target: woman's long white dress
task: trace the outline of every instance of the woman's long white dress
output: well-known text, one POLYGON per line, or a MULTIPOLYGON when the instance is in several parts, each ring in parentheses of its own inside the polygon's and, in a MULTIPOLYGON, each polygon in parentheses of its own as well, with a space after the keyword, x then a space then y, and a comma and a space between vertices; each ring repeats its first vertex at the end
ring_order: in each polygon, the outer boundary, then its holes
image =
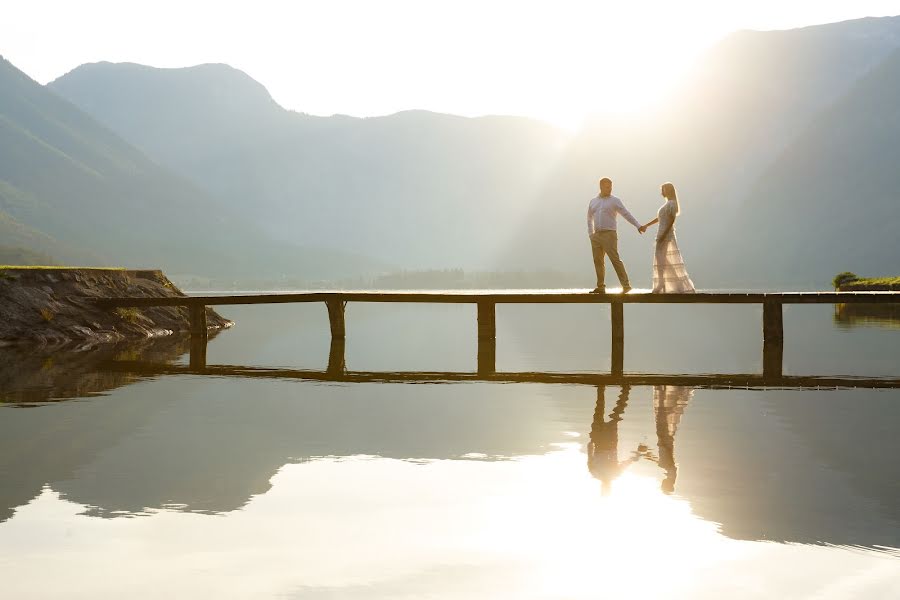
POLYGON ((695 293, 695 288, 686 270, 683 259, 677 244, 674 224, 678 207, 674 201, 669 200, 658 210, 659 225, 653 263, 653 293, 695 293))

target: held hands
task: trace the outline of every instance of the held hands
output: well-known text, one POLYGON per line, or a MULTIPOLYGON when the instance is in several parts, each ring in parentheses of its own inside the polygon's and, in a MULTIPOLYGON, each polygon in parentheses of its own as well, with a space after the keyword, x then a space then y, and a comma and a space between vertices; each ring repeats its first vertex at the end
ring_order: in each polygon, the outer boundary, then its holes
POLYGON ((643 225, 637 228, 640 234, 644 234, 648 227, 647 225, 643 225))

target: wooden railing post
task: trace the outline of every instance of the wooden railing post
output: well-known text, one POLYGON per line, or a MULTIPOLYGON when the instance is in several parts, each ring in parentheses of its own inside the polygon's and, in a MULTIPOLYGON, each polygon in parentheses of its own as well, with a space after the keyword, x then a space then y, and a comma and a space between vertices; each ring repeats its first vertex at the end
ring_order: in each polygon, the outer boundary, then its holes
POLYGON ((196 369, 201 369, 206 367, 206 361, 208 334, 206 307, 200 304, 191 304, 189 307, 189 322, 191 339, 190 344, 190 367, 196 369))
POLYGON ((611 361, 611 370, 612 374, 622 374, 624 369, 624 307, 622 301, 614 301, 610 303, 611 311, 611 340, 612 344, 611 361))
POLYGON ((768 299, 763 302, 763 374, 765 378, 780 378, 783 374, 783 303, 777 300, 768 299))
POLYGON ((331 333, 333 339, 345 339, 345 310, 346 302, 339 299, 330 299, 326 301, 329 318, 331 333))

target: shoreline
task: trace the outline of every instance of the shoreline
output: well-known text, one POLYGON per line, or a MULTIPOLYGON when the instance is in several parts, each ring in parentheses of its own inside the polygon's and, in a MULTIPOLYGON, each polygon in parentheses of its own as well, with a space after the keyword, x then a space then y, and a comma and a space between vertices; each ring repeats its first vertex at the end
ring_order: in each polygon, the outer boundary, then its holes
MULTIPOLYGON (((94 301, 103 297, 132 296, 155 298, 185 296, 160 270, 148 269, 53 267, 19 267, 1 266, 0 271, 0 313, 4 317, 0 324, 0 346, 35 344, 39 346, 70 347, 85 349, 98 345, 134 340, 144 340, 171 336, 176 333, 191 331, 188 310, 182 307, 156 307, 108 310, 98 307, 94 301)), ((208 307, 207 322, 209 331, 218 331, 234 324, 208 307)))

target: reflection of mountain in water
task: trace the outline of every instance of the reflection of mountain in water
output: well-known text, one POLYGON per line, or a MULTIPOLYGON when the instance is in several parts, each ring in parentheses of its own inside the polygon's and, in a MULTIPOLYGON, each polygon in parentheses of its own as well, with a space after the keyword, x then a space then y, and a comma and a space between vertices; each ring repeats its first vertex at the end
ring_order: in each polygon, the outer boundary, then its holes
POLYGON ((896 393, 867 390, 754 392, 750 391, 715 392, 700 389, 681 421, 672 451, 678 466, 677 493, 689 499, 695 512, 705 519, 721 523, 722 531, 731 538, 788 542, 900 547, 900 513, 895 502, 900 495, 895 459, 898 447, 894 430, 900 413, 896 393))
MULTIPOLYGON (((46 409, 6 412, 0 420, 0 480, 0 520, 8 518, 16 506, 26 503, 37 494, 46 483, 69 477, 82 465, 116 444, 129 431, 116 425, 141 411, 158 409, 158 405, 150 403, 139 407, 119 402, 96 404, 81 402, 77 407, 62 414, 46 409)), ((105 360, 126 358, 168 362, 185 353, 190 341, 182 336, 169 336, 152 340, 96 347, 89 351, 67 352, 23 346, 0 348, 0 405, 39 406, 30 404, 101 395, 136 382, 141 378, 140 374, 103 372, 96 369, 105 360)))
MULTIPOLYGON (((610 460, 628 459, 644 443, 654 448, 643 456, 657 460, 671 488, 690 501, 699 517, 721 523, 724 534, 734 538, 864 545, 900 546, 900 516, 894 503, 900 495, 893 460, 898 448, 891 427, 900 414, 896 393, 864 390, 782 392, 700 390, 678 394, 642 387, 606 390, 616 406, 599 406, 596 388, 580 386, 471 384, 439 385, 366 384, 349 385, 215 378, 186 375, 139 381, 105 397, 30 410, 7 409, 0 422, 1 519, 32 499, 47 485, 72 501, 91 506, 91 515, 112 516, 172 505, 190 511, 217 513, 240 509, 251 497, 267 492, 270 479, 284 464, 322 456, 376 455, 402 459, 454 459, 474 455, 490 459, 542 453, 567 440, 564 431, 578 431, 610 460)), ((64 381, 90 381, 87 371, 64 381)))
POLYGON ((286 463, 306 460, 311 457, 368 454, 403 459, 457 458, 472 452, 494 458, 547 452, 551 442, 565 441, 558 432, 572 428, 590 410, 586 405, 575 420, 561 415, 546 388, 505 386, 315 385, 281 381, 253 381, 186 376, 139 382, 106 397, 32 410, 15 410, 0 422, 0 474, 7 482, 0 505, 11 508, 28 502, 46 483, 73 501, 97 507, 96 514, 132 513, 167 505, 183 505, 186 511, 223 512, 240 508, 253 496, 268 491, 270 478, 286 463), (516 423, 510 424, 510 414, 517 414, 516 423))
POLYGON ((892 425, 900 413, 895 394, 857 390, 824 393, 810 392, 697 391, 701 398, 717 394, 707 402, 693 400, 694 389, 680 386, 653 386, 652 397, 655 444, 648 439, 646 426, 634 428, 627 421, 647 418, 646 408, 634 405, 634 396, 642 393, 625 387, 611 411, 605 404, 605 387, 598 388, 597 402, 587 447, 588 468, 607 492, 621 473, 643 458, 656 463, 662 473, 661 489, 668 494, 676 489, 691 502, 694 512, 704 519, 720 523, 724 534, 737 539, 895 547, 900 546, 900 512, 896 503, 900 493, 895 464, 896 444, 892 425))

